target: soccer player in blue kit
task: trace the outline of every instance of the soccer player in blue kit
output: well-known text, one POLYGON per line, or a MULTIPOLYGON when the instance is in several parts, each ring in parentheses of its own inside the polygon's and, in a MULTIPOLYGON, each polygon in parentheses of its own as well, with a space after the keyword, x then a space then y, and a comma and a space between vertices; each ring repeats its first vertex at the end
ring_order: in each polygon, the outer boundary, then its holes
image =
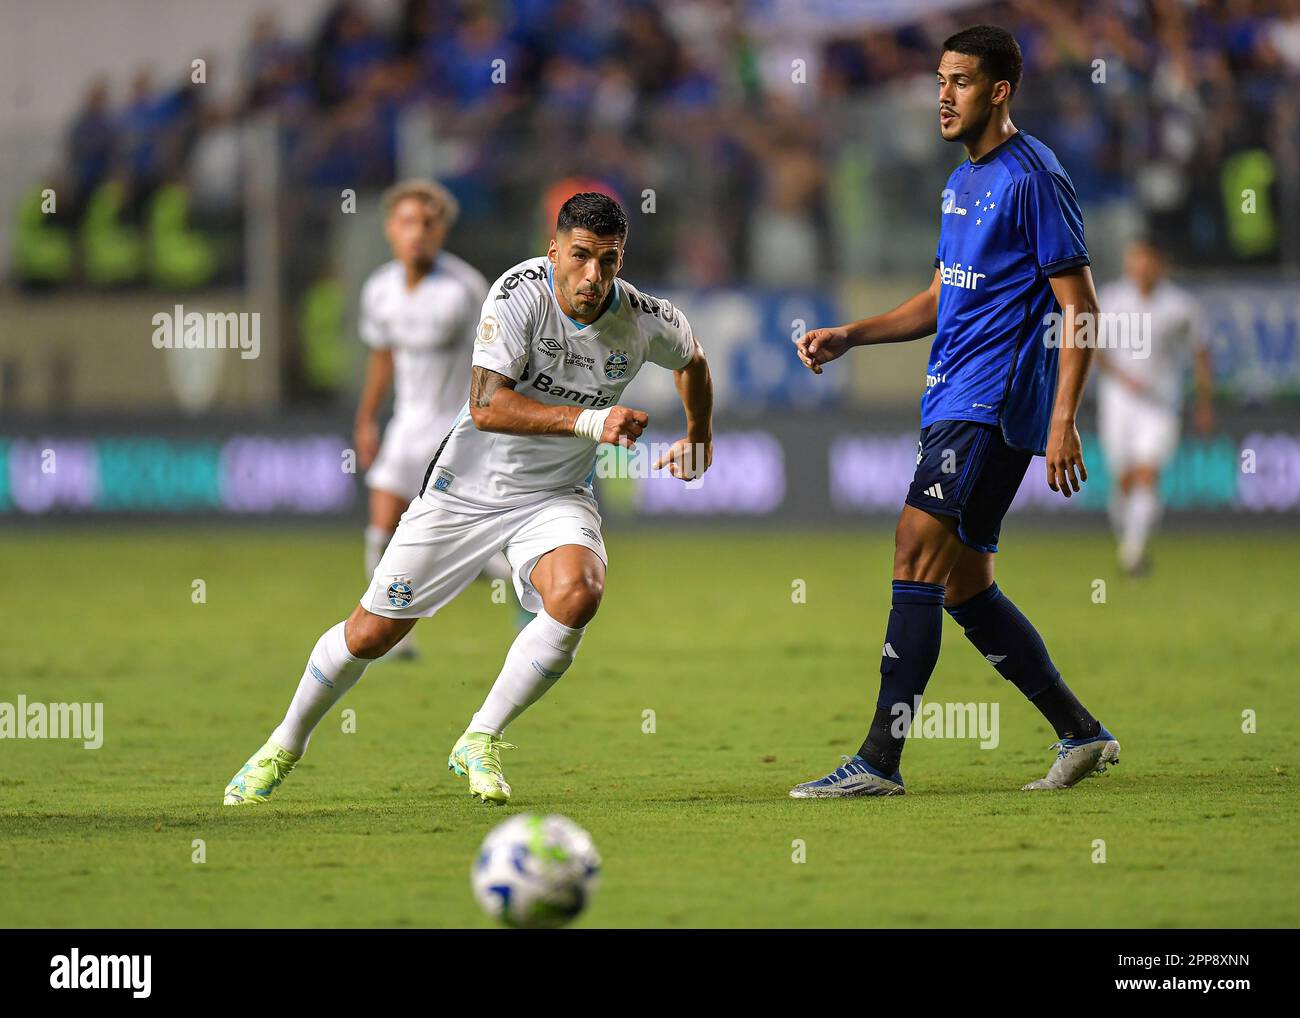
POLYGON ((917 466, 896 531, 891 606, 882 653, 880 690, 870 730, 859 751, 828 775, 793 787, 792 798, 905 794, 899 764, 908 727, 938 659, 944 610, 958 623, 974 647, 1041 712, 1058 736, 1058 754, 1045 777, 1023 786, 1028 790, 1066 788, 1118 761, 1120 745, 1067 688, 1034 627, 994 581, 994 557, 1004 516, 1034 455, 1045 455, 1048 486, 1068 498, 1087 478, 1075 419, 1093 351, 1083 338, 1075 345, 1076 327, 1098 311, 1080 209, 1070 180, 1050 148, 1013 127, 1009 107, 1021 78, 1022 58, 1014 36, 996 26, 975 26, 946 39, 937 73, 941 136, 963 144, 969 157, 952 173, 942 197, 941 229, 931 286, 888 313, 834 328, 812 330, 797 342, 799 358, 815 373, 854 347, 915 340, 935 333, 924 390, 917 466))

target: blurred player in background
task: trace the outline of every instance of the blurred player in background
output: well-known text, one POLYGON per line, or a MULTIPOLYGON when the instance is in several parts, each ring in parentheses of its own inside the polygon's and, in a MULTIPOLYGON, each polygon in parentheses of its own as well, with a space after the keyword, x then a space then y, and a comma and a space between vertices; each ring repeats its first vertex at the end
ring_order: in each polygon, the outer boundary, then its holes
POLYGON ((1178 448, 1188 360, 1193 360, 1196 398, 1194 420, 1198 433, 1207 433, 1213 428, 1212 379, 1209 352, 1200 327, 1199 308, 1191 294, 1166 280, 1163 255, 1148 238, 1132 241, 1125 254, 1124 276, 1102 288, 1099 301, 1104 312, 1143 316, 1126 331, 1142 328, 1142 342, 1100 343, 1097 357, 1099 372, 1099 431, 1112 483, 1109 512, 1119 545, 1118 552, 1121 568, 1132 577, 1148 570, 1147 541, 1162 512, 1159 491, 1160 472, 1178 448))
POLYGON ((512 794, 499 761, 505 728, 550 689, 569 668, 603 595, 607 558, 593 486, 599 444, 633 445, 649 423, 646 413, 617 404, 629 382, 647 362, 671 369, 686 415, 687 435, 662 452, 655 465, 686 481, 703 475, 712 456, 712 386, 707 361, 683 314, 667 302, 645 295, 620 278, 628 222, 620 205, 608 196, 583 192, 563 204, 547 256, 522 261, 497 280, 483 306, 473 351, 470 396, 424 475, 420 493, 403 516, 358 607, 318 639, 284 720, 225 788, 227 806, 264 802, 299 761, 317 724, 375 660, 395 645, 421 617, 431 616, 455 598, 495 554, 506 552, 521 603, 537 616, 519 632, 487 697, 451 751, 447 767, 468 780, 471 794, 488 803, 506 803, 512 794))
POLYGON ((1072 184, 1050 148, 1013 127, 1009 106, 1021 78, 1023 58, 1011 33, 987 24, 964 30, 945 41, 937 75, 941 137, 965 145, 969 158, 953 172, 943 193, 940 236, 931 286, 890 312, 842 327, 810 331, 797 342, 799 357, 814 373, 855 346, 910 341, 935 333, 921 406, 921 431, 916 472, 897 526, 891 605, 882 653, 880 689, 874 719, 860 750, 827 776, 795 786, 789 795, 800 798, 904 794, 899 765, 907 732, 939 656, 944 611, 951 615, 977 650, 1038 709, 1057 732, 1059 753, 1045 777, 1023 786, 1026 790, 1067 788, 1118 759, 1120 745, 1077 699, 1056 670, 1037 631, 993 580, 1001 524, 1034 454, 1047 456, 1047 484, 1067 497, 1087 478, 1075 419, 1092 355, 1092 346, 1074 342, 1075 318, 1066 315, 1062 334, 1051 339, 1042 324, 1062 307, 1095 316, 1097 309, 1080 211, 1072 184))
MULTIPOLYGON (((369 524, 364 535, 366 576, 371 576, 411 500, 418 494, 428 465, 454 422, 468 388, 473 341, 478 313, 487 292, 487 281, 476 269, 441 247, 459 212, 455 198, 440 184, 415 179, 396 184, 384 194, 385 233, 394 258, 371 274, 361 292, 360 335, 371 351, 355 423, 354 442, 369 492, 369 524), (381 441, 376 418, 390 387, 394 390, 393 414, 381 441)), ((411 632, 392 650, 395 657, 415 657, 418 652, 411 632)), ((509 578, 509 569, 503 558, 489 563, 486 571, 494 578, 509 578)))

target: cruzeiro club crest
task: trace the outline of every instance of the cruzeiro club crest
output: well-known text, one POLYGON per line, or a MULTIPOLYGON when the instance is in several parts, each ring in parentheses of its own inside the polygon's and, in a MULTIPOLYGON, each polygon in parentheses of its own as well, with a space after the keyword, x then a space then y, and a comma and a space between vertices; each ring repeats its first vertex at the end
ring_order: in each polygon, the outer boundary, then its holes
POLYGON ((623 378, 628 372, 629 362, 625 352, 614 350, 607 358, 604 365, 604 369, 607 379, 616 380, 623 378))
POLYGON ((413 599, 413 591, 411 586, 408 582, 401 580, 395 580, 388 586, 387 593, 388 603, 394 608, 403 609, 409 607, 413 599))

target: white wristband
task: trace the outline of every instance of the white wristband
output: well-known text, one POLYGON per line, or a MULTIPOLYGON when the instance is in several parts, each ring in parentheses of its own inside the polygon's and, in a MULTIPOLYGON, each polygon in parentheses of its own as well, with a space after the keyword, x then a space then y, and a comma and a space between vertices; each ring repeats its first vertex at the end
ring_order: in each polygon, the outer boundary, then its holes
POLYGON ((599 442, 603 433, 605 421, 613 408, 609 407, 601 410, 586 409, 581 411, 574 424, 574 432, 576 436, 599 442))

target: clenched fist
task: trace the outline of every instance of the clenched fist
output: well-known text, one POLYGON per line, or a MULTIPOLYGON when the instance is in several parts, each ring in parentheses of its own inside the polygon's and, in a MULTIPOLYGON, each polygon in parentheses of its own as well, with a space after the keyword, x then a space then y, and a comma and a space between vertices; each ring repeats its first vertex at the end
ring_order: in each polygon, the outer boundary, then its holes
POLYGON ((648 415, 643 412, 619 405, 611 408, 605 420, 600 442, 631 448, 635 446, 635 440, 642 435, 648 424, 648 415))

